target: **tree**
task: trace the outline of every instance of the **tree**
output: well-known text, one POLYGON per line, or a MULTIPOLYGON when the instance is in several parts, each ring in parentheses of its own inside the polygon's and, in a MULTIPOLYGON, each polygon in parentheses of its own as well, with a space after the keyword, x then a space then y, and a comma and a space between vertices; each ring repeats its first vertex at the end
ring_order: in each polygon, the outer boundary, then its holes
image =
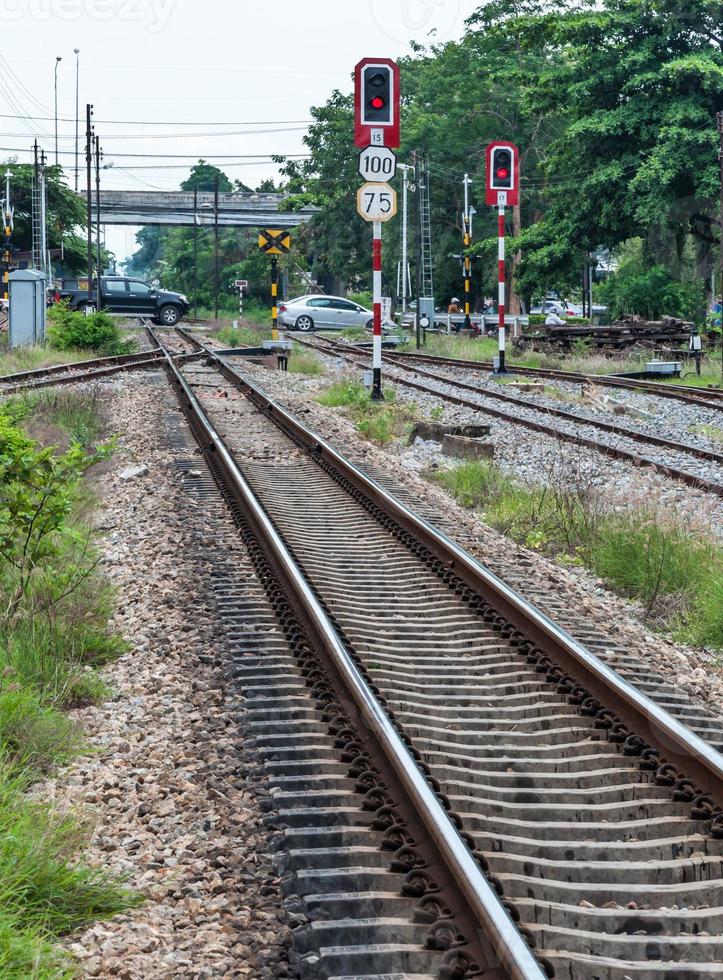
POLYGON ((516 27, 524 45, 542 53, 541 68, 527 94, 544 113, 555 114, 563 121, 558 134, 549 146, 545 163, 545 213, 523 238, 528 258, 525 267, 526 280, 538 284, 553 276, 564 279, 581 267, 585 254, 600 244, 612 249, 633 236, 643 237, 647 264, 663 264, 678 274, 687 235, 694 238, 702 272, 709 264, 714 232, 718 176, 715 113, 723 104, 723 53, 721 49, 720 4, 703 0, 604 0, 519 16, 516 27))
POLYGON ((191 191, 195 189, 206 192, 214 191, 217 178, 220 192, 231 192, 234 188, 228 177, 218 168, 201 159, 192 167, 189 177, 181 185, 181 191, 191 191))
MULTIPOLYGON (((69 271, 78 272, 85 268, 86 256, 86 244, 84 238, 76 232, 86 223, 86 205, 62 180, 62 168, 50 165, 46 170, 47 198, 47 240, 49 249, 63 249, 64 257, 63 264, 69 271)), ((11 200, 14 207, 14 227, 12 241, 22 251, 32 252, 32 200, 33 166, 9 161, 2 165, 2 172, 10 171, 11 200)))

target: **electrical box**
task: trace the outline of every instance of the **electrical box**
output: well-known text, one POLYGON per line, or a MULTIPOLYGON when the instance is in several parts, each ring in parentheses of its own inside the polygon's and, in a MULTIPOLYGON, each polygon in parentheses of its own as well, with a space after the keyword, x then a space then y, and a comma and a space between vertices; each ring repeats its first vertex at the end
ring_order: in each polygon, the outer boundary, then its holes
POLYGON ((46 307, 46 279, 43 274, 34 270, 18 270, 11 273, 8 278, 9 292, 9 344, 11 348, 44 344, 45 339, 46 307))
POLYGON ((425 316, 429 319, 430 326, 435 324, 435 301, 433 297, 420 297, 419 302, 420 317, 425 316))

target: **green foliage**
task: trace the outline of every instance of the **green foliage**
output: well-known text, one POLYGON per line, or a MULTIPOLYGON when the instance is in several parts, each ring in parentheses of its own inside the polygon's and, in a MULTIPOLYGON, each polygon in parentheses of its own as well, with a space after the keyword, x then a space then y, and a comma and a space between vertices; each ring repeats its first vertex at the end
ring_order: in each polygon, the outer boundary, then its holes
POLYGON ((383 444, 407 434, 414 418, 416 407, 411 404, 396 404, 394 389, 384 389, 384 402, 376 402, 371 399, 371 392, 358 380, 345 380, 332 383, 318 399, 321 404, 331 407, 344 407, 360 433, 369 440, 383 444))
MULTIPOLYGON (((22 954, 3 928, 9 922, 36 939, 29 947, 41 945, 38 941, 69 933, 91 922, 98 917, 111 915, 138 904, 138 899, 121 886, 105 870, 82 865, 74 856, 90 835, 73 814, 62 815, 42 804, 31 802, 22 795, 28 784, 27 774, 19 774, 7 764, 0 763, 0 964, 8 963, 8 972, 2 971, 3 977, 13 975, 10 971, 14 958, 22 962, 22 954)), ((36 976, 35 970, 24 976, 36 976)), ((46 958, 51 958, 46 948, 46 958)))
POLYGON ((461 505, 468 508, 482 507, 493 498, 498 498, 510 488, 512 482, 504 477, 496 465, 486 461, 475 461, 462 463, 454 467, 436 471, 434 478, 441 485, 448 489, 461 505))
MULTIPOLYGON (((591 563, 594 570, 620 591, 641 601, 650 615, 657 603, 672 596, 684 597, 695 595, 706 580, 718 577, 723 584, 723 565, 720 552, 712 545, 697 541, 679 527, 661 525, 658 515, 641 513, 633 516, 626 515, 609 518, 601 529, 591 553, 591 563)), ((720 609, 720 631, 723 638, 723 605, 720 609)))
MULTIPOLYGON (((86 207, 82 199, 73 192, 64 178, 62 167, 49 165, 46 169, 46 178, 48 199, 47 222, 48 248, 53 249, 63 247, 63 267, 74 273, 83 271, 86 266, 86 245, 84 237, 77 233, 86 220, 86 207)), ((25 251, 32 251, 32 201, 31 192, 33 176, 32 165, 9 162, 2 165, 2 173, 10 169, 11 193, 14 210, 13 244, 25 251)))
POLYGON ((701 279, 685 282, 676 280, 663 265, 656 265, 649 269, 637 271, 629 266, 614 274, 601 286, 601 294, 613 317, 617 317, 624 313, 639 314, 649 320, 657 320, 666 314, 702 323, 705 312, 705 301, 704 284, 701 279))
POLYGON ((92 358, 96 356, 92 351, 77 351, 58 353, 47 347, 18 347, 11 350, 5 349, 0 344, 0 376, 50 366, 57 364, 74 362, 92 358))
POLYGON ((331 407, 344 407, 367 408, 371 402, 370 391, 358 380, 343 380, 330 385, 318 399, 320 404, 331 407))
POLYGON ((51 308, 49 316, 50 322, 47 333, 50 344, 57 349, 64 351, 82 349, 93 350, 97 355, 108 356, 127 353, 132 349, 132 342, 124 341, 115 320, 108 314, 100 310, 87 317, 83 312, 70 310, 66 303, 58 303, 51 308))
POLYGON ((688 427, 688 432, 696 434, 700 434, 711 440, 723 443, 723 428, 707 424, 699 424, 688 427))
POLYGON ((191 169, 189 177, 181 183, 181 190, 186 191, 198 190, 204 192, 214 192, 217 182, 220 193, 227 193, 233 191, 233 186, 227 176, 218 168, 201 159, 191 169))
POLYGON ((241 326, 235 329, 232 325, 218 330, 215 334, 215 339, 229 347, 260 347, 264 340, 271 339, 271 328, 261 328, 246 326, 241 326))
POLYGON ((501 474, 496 464, 485 462, 465 463, 429 474, 433 480, 447 488, 463 506, 481 509, 487 522, 519 543, 568 563, 585 564, 621 594, 639 600, 652 623, 674 632, 681 640, 714 649, 723 649, 723 549, 714 541, 695 536, 669 516, 633 510, 621 514, 601 511, 598 496, 563 467, 545 486, 523 486, 501 474))
MULTIPOLYGON (((88 534, 72 522, 83 472, 108 451, 86 455, 77 443, 62 454, 38 445, 19 428, 23 420, 37 424, 36 413, 41 413, 43 421, 53 425, 52 402, 35 398, 13 399, 0 407, 0 976, 11 978, 58 978, 72 975, 72 963, 51 944, 53 939, 139 903, 139 899, 102 869, 84 865, 77 856, 90 835, 72 813, 60 814, 42 802, 31 802, 25 793, 33 779, 84 749, 82 733, 61 708, 75 706, 103 696, 106 690, 92 668, 122 653, 125 644, 108 627, 112 604, 108 588, 97 574, 88 534)), ((67 416, 67 405, 57 405, 69 428, 78 427, 78 406, 67 416)))
POLYGON ((310 352, 300 352, 295 349, 292 352, 288 362, 288 368, 289 372, 302 374, 309 376, 318 376, 325 373, 325 364, 316 356, 310 352))
MULTIPOLYGON (((546 314, 529 314, 529 327, 535 327, 544 325, 546 320, 546 314)), ((588 325, 591 321, 586 317, 568 317, 564 319, 566 324, 571 326, 588 325)))

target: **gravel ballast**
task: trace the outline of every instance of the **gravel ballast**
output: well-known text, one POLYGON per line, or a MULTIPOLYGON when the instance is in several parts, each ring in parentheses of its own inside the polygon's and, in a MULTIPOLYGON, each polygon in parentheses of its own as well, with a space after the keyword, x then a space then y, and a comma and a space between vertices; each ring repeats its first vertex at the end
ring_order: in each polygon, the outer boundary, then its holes
MULTIPOLYGON (((267 371, 237 357, 233 362, 271 396, 290 409, 354 461, 375 475, 405 489, 422 513, 495 572, 525 592, 525 585, 549 596, 549 604, 536 597, 535 602, 554 619, 558 619, 560 605, 566 605, 604 635, 612 635, 630 651, 718 715, 723 713, 723 682, 715 655, 687 647, 661 634, 652 634, 644 622, 642 607, 610 592, 599 579, 583 568, 567 567, 520 546, 485 524, 480 516, 459 506, 446 490, 429 482, 420 472, 434 464, 452 465, 456 462, 442 456, 440 444, 424 441, 409 447, 401 440, 379 448, 361 437, 343 411, 319 405, 316 398, 334 377, 360 376, 337 358, 328 358, 329 375, 310 378, 267 371)), ((570 453, 578 472, 590 465, 613 506, 625 507, 651 500, 678 510, 694 529, 708 530, 723 517, 720 501, 640 468, 599 457, 591 451, 589 464, 584 449, 559 444, 555 440, 503 423, 503 427, 475 412, 444 406, 443 423, 490 422, 496 457, 504 470, 533 481, 559 465, 562 453, 570 453), (510 444, 514 446, 520 470, 505 464, 510 444)), ((424 400, 398 386, 395 394, 400 401, 417 402, 422 419, 440 402, 432 396, 424 400)))
MULTIPOLYGON (((128 885, 148 899, 138 910, 97 924, 68 941, 69 950, 80 960, 83 976, 136 978, 277 977, 288 939, 277 877, 273 871, 261 806, 264 789, 247 781, 244 759, 243 708, 228 678, 207 582, 213 563, 206 557, 226 508, 218 501, 202 505, 185 491, 176 459, 190 456, 187 449, 169 449, 164 424, 176 406, 163 374, 128 375, 102 387, 110 431, 121 434, 112 466, 97 480, 96 490, 102 502, 96 522, 101 532, 102 567, 117 591, 119 604, 113 623, 131 645, 128 653, 103 672, 115 695, 105 703, 73 712, 94 750, 35 791, 60 806, 77 808, 96 826, 86 859, 127 876, 128 885)), ((227 549, 234 547, 233 526, 226 517, 227 549)))

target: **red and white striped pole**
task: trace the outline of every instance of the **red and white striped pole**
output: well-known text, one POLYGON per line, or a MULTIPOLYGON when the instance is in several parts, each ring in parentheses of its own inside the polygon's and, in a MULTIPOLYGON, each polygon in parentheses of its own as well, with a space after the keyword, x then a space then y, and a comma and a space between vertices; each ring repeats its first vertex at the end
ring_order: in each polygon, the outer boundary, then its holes
POLYGON ((376 401, 383 400, 383 396, 381 380, 382 354, 382 222, 374 220, 373 225, 373 347, 372 367, 373 379, 371 398, 376 401))
POLYGON ((505 283, 505 206, 507 194, 499 191, 498 196, 498 345, 499 360, 498 373, 506 374, 505 359, 506 340, 505 333, 505 310, 506 306, 505 283))

